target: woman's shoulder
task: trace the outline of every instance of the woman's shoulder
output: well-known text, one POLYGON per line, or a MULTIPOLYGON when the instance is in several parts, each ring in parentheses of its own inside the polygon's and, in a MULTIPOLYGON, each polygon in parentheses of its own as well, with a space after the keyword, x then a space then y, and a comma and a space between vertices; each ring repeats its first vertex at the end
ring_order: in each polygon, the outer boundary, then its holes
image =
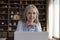
POLYGON ((24 24, 24 22, 20 20, 17 22, 20 24, 24 24))
POLYGON ((37 23, 38 24, 40 24, 39 20, 37 23))
POLYGON ((37 25, 41 25, 41 22, 37 22, 37 25))
POLYGON ((22 23, 22 21, 20 20, 17 22, 22 23))
POLYGON ((22 24, 22 21, 19 20, 18 23, 21 24, 22 24))

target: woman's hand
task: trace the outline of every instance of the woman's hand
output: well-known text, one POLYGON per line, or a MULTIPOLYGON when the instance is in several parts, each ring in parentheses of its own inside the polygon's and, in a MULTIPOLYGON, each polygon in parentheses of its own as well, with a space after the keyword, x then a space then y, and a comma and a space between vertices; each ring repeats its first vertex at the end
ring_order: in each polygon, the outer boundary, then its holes
POLYGON ((35 22, 26 22, 25 26, 26 24, 26 27, 33 26, 33 27, 37 25, 36 24, 35 22))

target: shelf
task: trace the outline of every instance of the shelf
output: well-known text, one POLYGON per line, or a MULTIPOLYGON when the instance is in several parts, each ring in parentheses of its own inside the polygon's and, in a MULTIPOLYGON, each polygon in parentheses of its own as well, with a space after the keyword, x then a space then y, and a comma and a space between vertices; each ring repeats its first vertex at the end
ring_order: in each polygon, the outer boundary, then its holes
POLYGON ((18 3, 10 3, 10 5, 21 5, 18 3))
POLYGON ((47 20, 46 22, 47 18, 46 15, 47 17, 47 8, 48 10, 47 5, 48 7, 47 2, 46 0, 0 0, 0 30, 0 34, 1 32, 7 32, 7 36, 3 35, 5 34, 3 33, 2 36, 1 35, 1 33, 0 35, 0 37, 3 37, 5 37, 9 40, 12 38, 12 40, 13 40, 13 37, 14 33, 13 35, 14 31, 16 31, 18 21, 24 19, 23 17, 23 13, 27 5, 32 4, 34 4, 37 8, 39 12, 39 22, 41 22, 41 26, 43 31, 46 31, 47 27, 47 20), (19 17, 17 17, 18 14, 19 17), (17 20, 17 18, 18 18, 18 19, 17 20))
MULTIPOLYGON (((13 13, 8 13, 11 15, 20 15, 20 14, 15 12, 13 13)), ((17 19, 16 18, 16 20, 17 20, 17 19)))
POLYGON ((8 1, 12 1, 15 2, 13 1, 19 2, 21 0, 10 0, 8 1))
POLYGON ((10 27, 14 27, 14 28, 18 25, 9 25, 10 27))
POLYGON ((8 8, 4 8, 0 7, 0 10, 8 10, 8 8))
POLYGON ((19 9, 19 7, 8 7, 11 9, 19 9))
POLYGON ((8 25, 3 25, 5 26, 1 25, 0 24, 0 28, 3 28, 2 32, 3 31, 4 31, 8 29, 8 25))
POLYGON ((0 27, 4 27, 7 26, 8 28, 8 25, 0 25, 0 27))
POLYGON ((0 3, 0 5, 8 5, 8 3, 0 3))
POLYGON ((0 19, 0 20, 7 21, 9 20, 7 19, 0 19))
POLYGON ((0 7, 0 9, 8 9, 8 7, 4 8, 6 7, 0 7))
POLYGON ((18 21, 18 19, 16 19, 12 18, 14 19, 9 19, 9 21, 18 21))
POLYGON ((19 0, 22 1, 41 1, 39 0, 19 0))
POLYGON ((8 13, 4 12, 0 12, 0 15, 8 15, 8 13))
MULTIPOLYGON (((38 8, 39 10, 43 9, 42 10, 47 8, 38 8)), ((24 10, 26 8, 21 8, 19 9, 24 10)))
POLYGON ((0 4, 8 4, 8 0, 0 0, 0 4))
POLYGON ((9 13, 0 11, 0 15, 2 16, 5 15, 9 15, 7 14, 9 13))
MULTIPOLYGON (((39 6, 45 5, 47 4, 36 4, 34 5, 39 6)), ((20 4, 21 7, 22 5, 25 6, 30 5, 28 4, 20 4)))
POLYGON ((13 32, 14 33, 16 29, 15 30, 11 30, 8 32, 13 32))
POLYGON ((6 30, 2 31, 0 31, 1 32, 9 32, 6 30))

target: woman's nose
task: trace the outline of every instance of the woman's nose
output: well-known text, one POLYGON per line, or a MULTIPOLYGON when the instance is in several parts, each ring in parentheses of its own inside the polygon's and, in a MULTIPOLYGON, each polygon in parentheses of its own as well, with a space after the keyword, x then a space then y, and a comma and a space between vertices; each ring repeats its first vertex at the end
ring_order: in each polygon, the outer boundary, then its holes
POLYGON ((33 14, 31 14, 31 17, 33 17, 33 14))

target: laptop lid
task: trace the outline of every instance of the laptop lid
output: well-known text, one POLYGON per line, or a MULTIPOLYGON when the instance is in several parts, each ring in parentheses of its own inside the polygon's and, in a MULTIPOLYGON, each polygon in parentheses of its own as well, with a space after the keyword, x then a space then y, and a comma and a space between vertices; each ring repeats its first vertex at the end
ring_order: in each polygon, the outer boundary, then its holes
POLYGON ((48 40, 48 32, 14 32, 14 40, 48 40))

